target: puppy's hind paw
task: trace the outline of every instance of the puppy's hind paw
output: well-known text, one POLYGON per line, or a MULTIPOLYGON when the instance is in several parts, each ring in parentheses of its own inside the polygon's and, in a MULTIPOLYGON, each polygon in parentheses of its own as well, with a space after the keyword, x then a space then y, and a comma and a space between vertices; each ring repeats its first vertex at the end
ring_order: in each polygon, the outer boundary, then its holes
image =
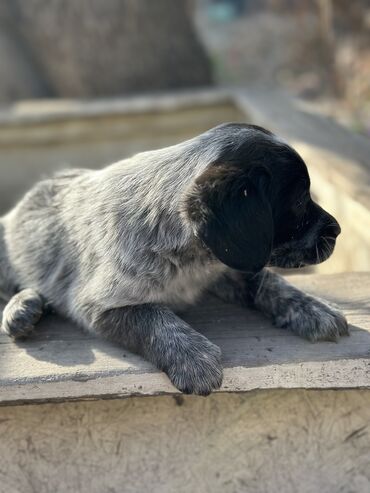
POLYGON ((41 317, 43 312, 43 302, 40 296, 32 289, 25 289, 13 296, 4 309, 1 324, 1 330, 11 337, 16 338, 20 338, 24 337, 34 329, 34 327, 41 317))
POLYGON ((275 323, 278 327, 286 328, 307 339, 313 342, 320 341, 336 341, 342 336, 349 336, 349 331, 348 324, 346 319, 340 310, 331 306, 324 301, 311 297, 307 297, 303 302, 290 308, 287 313, 276 318, 275 323))

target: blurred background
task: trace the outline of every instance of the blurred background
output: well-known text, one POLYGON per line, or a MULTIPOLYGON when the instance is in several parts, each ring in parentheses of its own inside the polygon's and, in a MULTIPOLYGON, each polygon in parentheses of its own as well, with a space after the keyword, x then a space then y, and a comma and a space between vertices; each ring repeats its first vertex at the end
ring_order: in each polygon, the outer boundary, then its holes
POLYGON ((370 0, 155 0, 0 0, 0 214, 10 208, 33 182, 55 170, 68 166, 98 167, 140 151, 177 143, 224 121, 253 121, 281 134, 297 147, 307 161, 313 180, 313 191, 345 227, 344 252, 337 254, 338 262, 323 264, 328 271, 370 269, 369 155, 370 150, 370 0), (258 117, 249 104, 235 103, 240 92, 259 94, 258 117), (279 91, 293 98, 296 112, 282 98, 279 91), (354 247, 358 252, 355 260, 352 254, 354 247), (302 114, 307 118, 300 128, 302 114))
POLYGON ((196 19, 200 34, 210 54, 217 82, 241 85, 256 84, 271 87, 281 86, 298 96, 315 103, 322 112, 334 117, 352 130, 370 136, 370 2, 366 0, 354 0, 349 2, 345 0, 204 0, 197 3, 196 19))
POLYGON ((370 136, 370 4, 368 0, 204 0, 159 0, 152 2, 145 0, 27 0, 0 0, 0 102, 4 103, 33 98, 85 98, 123 95, 177 88, 207 86, 211 84, 281 86, 319 106, 322 111, 336 118, 354 131, 370 136))

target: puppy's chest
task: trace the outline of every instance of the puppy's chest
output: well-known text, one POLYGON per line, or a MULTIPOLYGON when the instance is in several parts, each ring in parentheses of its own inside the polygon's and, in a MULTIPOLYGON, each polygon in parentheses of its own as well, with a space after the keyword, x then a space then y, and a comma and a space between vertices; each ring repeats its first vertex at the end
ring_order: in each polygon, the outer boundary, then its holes
POLYGON ((225 270, 225 266, 217 262, 208 262, 206 263, 195 261, 176 269, 163 285, 162 290, 157 291, 158 301, 164 303, 174 308, 181 308, 196 301, 209 284, 216 280, 219 275, 225 270))

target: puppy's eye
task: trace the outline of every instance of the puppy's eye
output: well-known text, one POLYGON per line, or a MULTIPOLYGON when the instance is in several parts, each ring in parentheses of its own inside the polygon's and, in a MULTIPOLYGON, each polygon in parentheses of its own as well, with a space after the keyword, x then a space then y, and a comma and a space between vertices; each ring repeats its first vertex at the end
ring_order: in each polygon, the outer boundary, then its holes
POLYGON ((303 200, 298 200, 296 203, 296 207, 299 208, 301 208, 303 205, 303 200))
POLYGON ((300 217, 305 213, 307 203, 307 199, 304 195, 302 196, 294 202, 293 210, 296 215, 300 217))
POLYGON ((296 201, 295 206, 297 209, 301 209, 306 205, 307 201, 307 196, 302 196, 296 201))

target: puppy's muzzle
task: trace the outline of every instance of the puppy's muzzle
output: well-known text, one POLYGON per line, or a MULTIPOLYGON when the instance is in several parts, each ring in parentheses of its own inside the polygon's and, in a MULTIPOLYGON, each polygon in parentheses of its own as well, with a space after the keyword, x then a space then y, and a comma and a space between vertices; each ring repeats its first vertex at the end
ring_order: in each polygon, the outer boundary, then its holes
POLYGON ((319 236, 317 243, 318 254, 317 263, 324 261, 332 255, 336 242, 337 238, 341 232, 340 226, 335 219, 330 215, 330 222, 326 222, 326 224, 320 229, 319 236))

